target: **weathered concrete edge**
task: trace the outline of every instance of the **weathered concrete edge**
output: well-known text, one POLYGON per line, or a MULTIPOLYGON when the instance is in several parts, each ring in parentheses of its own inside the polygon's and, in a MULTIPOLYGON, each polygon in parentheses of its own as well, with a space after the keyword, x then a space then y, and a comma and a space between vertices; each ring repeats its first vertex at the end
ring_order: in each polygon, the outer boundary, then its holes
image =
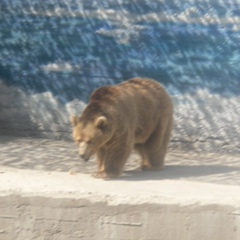
POLYGON ((112 181, 105 181, 91 178, 88 174, 71 175, 65 172, 51 172, 20 170, 13 170, 5 168, 4 173, 0 174, 0 239, 43 239, 48 240, 62 239, 67 240, 86 239, 112 239, 116 240, 125 239, 131 240, 142 239, 161 240, 184 239, 201 239, 222 240, 229 239, 238 240, 240 236, 240 187, 236 186, 201 183, 173 180, 156 181, 152 180, 142 181, 129 181, 125 178, 112 181))
POLYGON ((236 185, 227 185, 178 180, 151 180, 140 172, 136 172, 135 177, 122 176, 118 179, 110 180, 95 179, 90 174, 65 172, 52 172, 36 170, 22 170, 4 167, 3 172, 0 176, 0 196, 5 196, 10 194, 14 194, 24 196, 44 196, 54 198, 73 198, 77 199, 85 198, 94 202, 99 201, 108 202, 109 205, 117 205, 122 203, 133 204, 153 203, 170 204, 181 204, 186 205, 200 203, 203 205, 214 204, 223 205, 240 206, 240 186, 236 185), (138 176, 144 176, 142 179, 138 176))
POLYGON ((236 206, 215 204, 211 203, 202 205, 199 203, 180 204, 166 203, 138 202, 137 204, 124 202, 112 205, 105 196, 101 199, 97 199, 87 198, 87 195, 76 198, 75 194, 66 196, 62 193, 56 196, 51 196, 51 194, 41 195, 36 192, 33 194, 25 194, 9 192, 1 192, 0 201, 0 239, 16 239, 20 240, 27 239, 36 239, 53 240, 57 239, 72 240, 80 239, 87 240, 99 239, 130 240, 160 240, 185 239, 194 240, 198 239, 225 240, 227 239, 238 240, 240 236, 240 208, 236 206))

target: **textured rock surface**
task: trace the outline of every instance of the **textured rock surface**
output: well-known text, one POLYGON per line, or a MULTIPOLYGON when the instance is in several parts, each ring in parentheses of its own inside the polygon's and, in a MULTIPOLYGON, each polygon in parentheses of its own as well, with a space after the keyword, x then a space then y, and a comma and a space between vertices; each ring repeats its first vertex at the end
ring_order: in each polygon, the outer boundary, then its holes
POLYGON ((240 33, 239 3, 229 0, 203 1, 193 0, 154 1, 142 0, 138 1, 108 0, 103 3, 96 0, 70 1, 64 0, 34 1, 18 0, 2 0, 0 12, 1 35, 0 50, 0 112, 0 132, 10 134, 40 135, 68 139, 70 130, 68 124, 69 106, 73 105, 74 111, 80 112, 82 108, 80 101, 86 102, 92 90, 102 85, 116 83, 135 76, 141 76, 154 78, 163 83, 173 97, 175 104, 175 127, 172 142, 178 148, 198 150, 211 150, 229 152, 240 151, 239 105, 240 77, 239 41, 240 33), (10 87, 7 91, 3 83, 10 87), (17 94, 13 86, 17 87, 17 94))

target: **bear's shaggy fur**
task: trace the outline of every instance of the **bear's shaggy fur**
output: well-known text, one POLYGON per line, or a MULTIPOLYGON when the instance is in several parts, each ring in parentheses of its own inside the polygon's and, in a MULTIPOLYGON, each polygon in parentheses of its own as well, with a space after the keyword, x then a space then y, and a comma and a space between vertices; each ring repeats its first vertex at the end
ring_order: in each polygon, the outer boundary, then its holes
POLYGON ((141 157, 141 166, 142 170, 159 170, 163 168, 164 164, 164 160, 172 129, 173 115, 173 105, 170 97, 164 89, 161 84, 151 79, 134 78, 117 85, 101 87, 92 93, 90 101, 82 113, 80 117, 74 116, 70 118, 73 128, 73 135, 74 141, 78 144, 80 157, 87 161, 94 153, 97 156, 98 170, 94 175, 95 177, 106 178, 118 177, 122 173, 124 165, 133 149, 137 150, 141 157))

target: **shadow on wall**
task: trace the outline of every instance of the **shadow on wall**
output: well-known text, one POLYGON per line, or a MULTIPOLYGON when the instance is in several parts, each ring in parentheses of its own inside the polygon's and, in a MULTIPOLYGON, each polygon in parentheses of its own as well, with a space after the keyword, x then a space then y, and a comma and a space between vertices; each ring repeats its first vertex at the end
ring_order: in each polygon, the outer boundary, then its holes
POLYGON ((37 94, 28 94, 16 87, 12 86, 11 87, 7 86, 0 80, 0 135, 20 136, 43 137, 62 139, 60 138, 71 139, 71 128, 69 120, 69 114, 80 114, 85 105, 85 104, 77 100, 72 101, 65 105, 61 103, 48 92, 37 94))
POLYGON ((9 135, 28 136, 32 132, 35 136, 37 133, 35 131, 37 127, 33 122, 29 114, 28 109, 26 105, 26 98, 24 104, 24 99, 27 96, 22 91, 14 87, 8 87, 4 85, 2 81, 0 81, 0 135, 9 135))

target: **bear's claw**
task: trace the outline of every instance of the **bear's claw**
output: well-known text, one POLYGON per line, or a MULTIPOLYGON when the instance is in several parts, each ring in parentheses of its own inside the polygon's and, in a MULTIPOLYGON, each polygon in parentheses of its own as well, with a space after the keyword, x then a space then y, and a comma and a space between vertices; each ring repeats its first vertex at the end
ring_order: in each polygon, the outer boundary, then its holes
POLYGON ((91 175, 95 178, 100 178, 104 179, 107 178, 107 174, 104 172, 96 172, 91 175))

